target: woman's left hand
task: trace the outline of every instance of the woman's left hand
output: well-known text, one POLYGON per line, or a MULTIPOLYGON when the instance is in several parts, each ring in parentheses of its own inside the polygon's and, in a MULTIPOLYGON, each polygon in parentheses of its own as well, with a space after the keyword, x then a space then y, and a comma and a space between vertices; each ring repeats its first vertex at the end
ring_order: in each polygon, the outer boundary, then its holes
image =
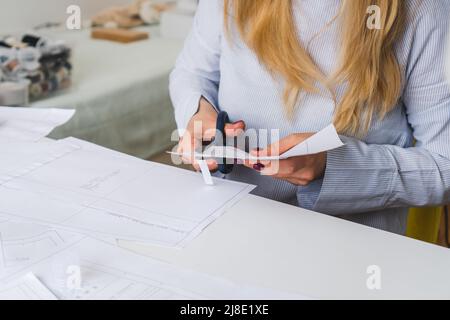
MULTIPOLYGON (((298 186, 305 186, 324 176, 326 166, 327 156, 326 151, 318 154, 295 157, 284 160, 274 161, 246 161, 244 165, 257 171, 263 175, 267 175, 279 179, 287 181, 298 186)), ((293 134, 281 140, 277 143, 273 144, 262 150, 255 150, 251 151, 251 155, 260 157, 269 156, 279 156, 303 141, 315 134, 313 133, 302 133, 300 134, 293 134)))

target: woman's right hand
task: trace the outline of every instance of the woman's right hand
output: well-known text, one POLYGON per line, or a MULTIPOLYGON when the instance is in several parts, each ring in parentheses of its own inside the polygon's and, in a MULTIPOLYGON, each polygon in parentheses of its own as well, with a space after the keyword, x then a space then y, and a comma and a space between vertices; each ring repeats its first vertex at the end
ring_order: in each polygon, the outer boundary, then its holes
MULTIPOLYGON (((188 164, 192 164, 195 170, 199 171, 199 167, 194 155, 196 150, 201 152, 201 149, 204 143, 211 142, 214 138, 216 129, 217 113, 213 106, 205 99, 201 98, 198 111, 190 120, 183 136, 180 140, 178 145, 177 152, 183 155, 182 158, 183 163, 188 164)), ((245 125, 244 121, 238 121, 231 124, 227 124, 225 128, 225 134, 228 136, 237 136, 245 130, 245 125)), ((210 171, 215 171, 218 169, 218 165, 216 161, 212 159, 207 161, 208 167, 210 171)))

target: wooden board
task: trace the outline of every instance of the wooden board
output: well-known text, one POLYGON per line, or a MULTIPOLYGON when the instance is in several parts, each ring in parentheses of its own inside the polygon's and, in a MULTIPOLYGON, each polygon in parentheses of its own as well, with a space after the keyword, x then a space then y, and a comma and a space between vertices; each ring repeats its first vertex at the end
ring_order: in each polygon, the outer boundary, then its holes
POLYGON ((92 30, 91 37, 94 39, 99 39, 113 41, 123 43, 128 43, 148 39, 150 35, 146 32, 137 31, 121 29, 105 28, 97 28, 92 30))

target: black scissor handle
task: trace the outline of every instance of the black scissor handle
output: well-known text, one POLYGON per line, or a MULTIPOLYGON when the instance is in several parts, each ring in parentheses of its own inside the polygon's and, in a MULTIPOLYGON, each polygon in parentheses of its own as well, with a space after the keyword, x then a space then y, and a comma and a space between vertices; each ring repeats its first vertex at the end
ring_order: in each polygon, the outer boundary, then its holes
MULTIPOLYGON (((230 120, 228 114, 224 111, 219 112, 219 113, 217 117, 216 128, 216 135, 215 140, 214 142, 216 146, 226 146, 227 139, 225 131, 225 128, 226 124, 230 123, 230 120)), ((224 158, 222 160, 222 164, 218 164, 218 170, 223 174, 228 174, 232 172, 234 165, 232 164, 227 164, 228 159, 224 158)))

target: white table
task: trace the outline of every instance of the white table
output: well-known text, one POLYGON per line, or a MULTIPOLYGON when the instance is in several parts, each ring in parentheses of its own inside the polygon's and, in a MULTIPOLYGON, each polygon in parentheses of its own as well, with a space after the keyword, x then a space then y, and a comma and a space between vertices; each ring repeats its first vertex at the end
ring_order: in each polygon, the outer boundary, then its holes
POLYGON ((336 298, 348 299, 437 298, 450 298, 450 250, 320 214, 250 195, 231 209, 221 218, 209 227, 184 250, 161 248, 122 242, 122 246, 133 251, 195 270, 223 277, 236 282, 299 293, 315 298, 323 299, 336 298), (367 288, 366 281, 369 276, 366 272, 369 265, 378 265, 381 269, 381 291, 372 291, 367 288))

